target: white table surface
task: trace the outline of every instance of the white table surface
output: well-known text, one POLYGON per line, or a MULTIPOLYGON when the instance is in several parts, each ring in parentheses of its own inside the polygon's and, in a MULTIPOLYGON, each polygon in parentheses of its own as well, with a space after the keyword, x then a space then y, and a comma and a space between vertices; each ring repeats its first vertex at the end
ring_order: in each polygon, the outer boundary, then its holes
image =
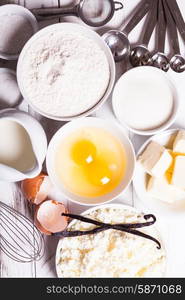
MULTIPOLYGON (((185 214, 179 218, 178 214, 173 220, 167 218, 163 215, 157 215, 158 221, 158 226, 163 236, 168 254, 168 261, 167 276, 172 277, 185 277, 185 236, 184 232, 185 224, 185 214)), ((51 237, 46 237, 46 251, 44 257, 38 262, 23 264, 18 263, 11 260, 2 252, 0 252, 0 277, 56 277, 55 266, 55 253, 58 239, 51 237)), ((27 216, 31 217, 32 213, 32 209, 22 195, 20 189, 19 184, 11 184, 0 182, 0 200, 12 206, 27 216)), ((135 7, 142 0, 120 0, 124 5, 124 10, 117 12, 112 20, 103 28, 97 30, 100 34, 111 28, 116 28, 125 23, 135 7)), ((184 93, 185 73, 179 74, 169 71, 169 76, 175 81, 181 103, 181 107, 176 121, 171 128, 181 127, 185 127, 185 97, 184 93)), ((0 0, 1 5, 9 3, 19 4, 31 8, 45 6, 61 6, 71 4, 78 1, 70 0, 25 0, 13 1, 0 0)), ((20 108, 34 115, 42 124, 48 136, 48 140, 63 123, 46 119, 33 112, 26 103, 22 103, 20 108)), ((114 202, 122 203, 134 206, 143 211, 147 212, 147 208, 143 206, 141 201, 137 197, 131 184, 130 186, 119 199, 114 202)), ((95 115, 109 120, 114 118, 111 107, 111 98, 102 108, 97 111, 95 115)), ((136 151, 147 138, 142 136, 133 135, 125 129, 125 133, 128 134, 134 145, 136 151)), ((86 209, 86 207, 72 204, 63 199, 57 194, 55 198, 66 202, 71 211, 78 213, 86 209)), ((142 21, 129 36, 132 43, 137 43, 140 36, 142 25, 142 21)), ((41 22, 39 26, 43 27, 52 23, 67 21, 80 22, 76 17, 66 17, 59 20, 57 19, 51 22, 41 22)), ((129 66, 122 62, 116 65, 117 69, 117 78, 130 67, 129 66)), ((16 68, 16 62, 8 62, 0 59, 0 67, 5 67, 16 68)), ((178 2, 184 16, 185 16, 185 0, 178 0, 178 2)), ((181 52, 185 56, 185 50, 184 45, 181 40, 181 52)), ((154 44, 152 40, 150 47, 153 48, 154 44)), ((168 53, 168 45, 166 50, 168 53)))

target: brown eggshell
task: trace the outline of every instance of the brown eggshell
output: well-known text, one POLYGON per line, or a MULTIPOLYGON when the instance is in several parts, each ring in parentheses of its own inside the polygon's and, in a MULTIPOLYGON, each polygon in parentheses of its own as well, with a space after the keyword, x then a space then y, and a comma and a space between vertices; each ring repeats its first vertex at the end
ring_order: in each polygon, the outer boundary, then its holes
POLYGON ((46 200, 49 190, 50 187, 49 178, 46 174, 42 173, 41 174, 34 178, 30 179, 26 179, 23 181, 22 182, 22 190, 24 194, 28 201, 32 202, 32 203, 37 205, 41 203, 45 200, 46 200))
POLYGON ((46 235, 51 235, 51 232, 48 231, 43 227, 42 226, 37 219, 37 213, 39 206, 37 206, 34 213, 34 223, 38 230, 42 233, 46 235))
POLYGON ((68 224, 68 217, 62 216, 62 213, 66 213, 67 211, 65 207, 62 203, 52 200, 48 200, 40 204, 36 211, 36 215, 35 216, 37 221, 38 227, 41 231, 42 232, 46 234, 59 232, 64 230, 67 226, 68 224))

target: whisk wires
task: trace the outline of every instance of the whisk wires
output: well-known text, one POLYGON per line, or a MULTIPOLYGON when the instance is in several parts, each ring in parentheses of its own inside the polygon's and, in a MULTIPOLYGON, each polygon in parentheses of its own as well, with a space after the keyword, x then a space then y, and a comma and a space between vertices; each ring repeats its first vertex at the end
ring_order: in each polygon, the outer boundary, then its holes
POLYGON ((4 252, 7 256, 15 261, 24 263, 39 260, 43 256, 44 252, 44 241, 43 237, 41 233, 27 217, 17 211, 13 208, 0 201, 0 250, 4 252))

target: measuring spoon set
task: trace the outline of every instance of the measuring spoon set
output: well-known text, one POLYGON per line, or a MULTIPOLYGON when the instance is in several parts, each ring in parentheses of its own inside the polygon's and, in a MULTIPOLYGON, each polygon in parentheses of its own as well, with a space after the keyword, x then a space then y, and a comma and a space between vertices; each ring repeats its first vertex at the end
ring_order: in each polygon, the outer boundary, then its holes
POLYGON ((141 4, 133 16, 125 27, 119 30, 112 30, 104 34, 103 37, 110 48, 117 62, 129 57, 131 65, 134 67, 147 65, 154 66, 166 72, 171 67, 172 70, 179 73, 185 71, 185 60, 180 52, 178 33, 178 31, 185 43, 185 24, 180 10, 176 0, 144 0, 141 4), (140 44, 131 49, 130 43, 127 36, 146 15, 146 21, 144 28, 143 36, 140 44), (155 31, 157 43, 156 51, 150 51, 148 47, 151 37, 156 27, 156 31, 155 31), (171 57, 168 57, 165 53, 165 42, 167 33, 169 37, 171 57))

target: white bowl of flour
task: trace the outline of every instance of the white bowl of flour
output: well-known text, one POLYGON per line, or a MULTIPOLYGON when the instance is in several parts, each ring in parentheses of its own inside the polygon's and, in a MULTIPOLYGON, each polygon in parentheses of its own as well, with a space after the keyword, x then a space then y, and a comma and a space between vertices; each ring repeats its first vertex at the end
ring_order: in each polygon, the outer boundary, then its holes
POLYGON ((17 70, 18 82, 21 91, 24 97, 33 108, 35 110, 41 114, 49 118, 59 120, 70 120, 76 117, 89 115, 91 113, 107 100, 112 90, 115 79, 115 64, 111 53, 108 47, 98 34, 91 30, 81 25, 69 23, 61 23, 48 26, 37 33, 30 39, 23 49, 19 58, 17 70))

